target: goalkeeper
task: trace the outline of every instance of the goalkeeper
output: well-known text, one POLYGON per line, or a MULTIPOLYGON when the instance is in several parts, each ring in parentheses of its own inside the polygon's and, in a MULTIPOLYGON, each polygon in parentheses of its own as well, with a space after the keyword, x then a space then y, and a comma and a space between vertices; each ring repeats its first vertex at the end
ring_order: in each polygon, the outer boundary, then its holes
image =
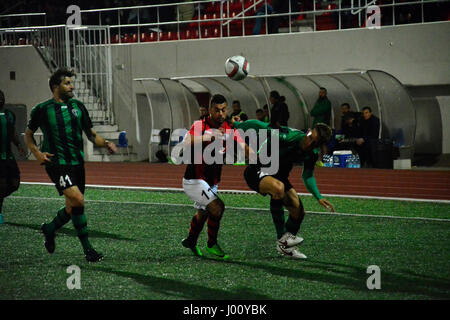
MULTIPOLYGON (((279 129, 279 169, 275 175, 266 174, 263 170, 271 164, 263 165, 261 163, 249 165, 244 172, 244 177, 249 187, 264 196, 268 194, 271 196, 270 209, 277 234, 277 251, 282 255, 298 259, 306 259, 305 255, 299 252, 296 247, 304 241, 301 237, 296 236, 305 215, 304 206, 288 178, 295 162, 303 163, 302 179, 307 189, 318 201, 320 205, 334 212, 334 206, 319 193, 313 173, 321 146, 328 143, 331 136, 331 128, 323 123, 318 123, 306 134, 296 129, 282 126, 278 128, 271 127, 269 123, 265 123, 257 120, 249 120, 241 123, 237 116, 231 120, 235 129, 247 130, 252 129, 257 131, 279 129), (285 222, 283 206, 289 211, 289 217, 285 222)), ((270 131, 267 140, 266 146, 270 145, 270 131)))

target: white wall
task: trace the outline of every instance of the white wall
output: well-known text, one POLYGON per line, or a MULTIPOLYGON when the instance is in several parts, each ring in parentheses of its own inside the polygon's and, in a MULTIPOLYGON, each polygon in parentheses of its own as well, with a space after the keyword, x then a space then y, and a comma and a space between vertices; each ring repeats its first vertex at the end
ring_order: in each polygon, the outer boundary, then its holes
POLYGON ((27 105, 28 116, 33 106, 52 97, 48 84, 50 73, 37 52, 32 46, 18 46, 4 47, 0 46, 0 89, 5 93, 6 103, 14 104, 19 103, 27 105), (15 71, 16 76, 16 80, 10 80, 10 71, 15 71))
MULTIPOLYGON (((377 69, 387 72, 397 78, 405 85, 433 85, 450 83, 450 37, 450 21, 420 25, 407 25, 392 27, 385 27, 379 30, 360 29, 340 31, 313 32, 279 35, 256 36, 243 38, 213 39, 137 44, 131 45, 132 73, 134 78, 145 77, 168 77, 192 75, 223 75, 223 65, 227 57, 237 54, 243 54, 250 62, 252 75, 302 74, 342 72, 348 70, 362 70, 377 69)), ((116 53, 117 48, 125 45, 115 45, 112 52, 116 53)))

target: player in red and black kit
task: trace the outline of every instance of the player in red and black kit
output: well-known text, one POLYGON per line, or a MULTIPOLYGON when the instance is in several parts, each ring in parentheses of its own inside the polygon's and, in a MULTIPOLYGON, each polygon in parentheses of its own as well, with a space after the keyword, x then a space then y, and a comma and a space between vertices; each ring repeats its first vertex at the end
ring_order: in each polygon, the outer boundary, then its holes
POLYGON ((190 229, 188 237, 181 242, 183 246, 192 250, 195 255, 200 256, 204 255, 197 245, 198 238, 206 221, 207 223, 208 242, 206 247, 206 251, 218 259, 227 259, 228 257, 221 248, 217 242, 218 233, 221 219, 225 209, 224 202, 217 196, 217 191, 221 176, 222 164, 214 162, 209 164, 205 160, 206 152, 204 152, 206 147, 213 142, 219 139, 223 141, 221 153, 225 156, 226 150, 225 148, 227 139, 233 138, 237 143, 239 147, 244 148, 246 157, 248 158, 250 150, 244 142, 237 131, 231 128, 229 124, 225 121, 227 109, 227 102, 224 96, 217 94, 212 97, 209 112, 209 116, 201 120, 195 121, 190 130, 185 136, 184 143, 194 150, 191 161, 187 166, 183 180, 183 188, 186 194, 195 202, 194 207, 199 210, 193 217, 190 224, 190 229), (201 149, 202 155, 197 154, 197 161, 193 161, 196 156, 195 151, 196 145, 199 152, 201 149), (198 144, 202 144, 200 149, 198 144))

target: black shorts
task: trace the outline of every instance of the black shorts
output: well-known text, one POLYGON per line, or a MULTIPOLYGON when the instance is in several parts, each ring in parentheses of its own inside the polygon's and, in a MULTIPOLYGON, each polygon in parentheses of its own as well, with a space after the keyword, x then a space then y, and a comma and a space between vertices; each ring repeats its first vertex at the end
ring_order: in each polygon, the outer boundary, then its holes
POLYGON ((84 194, 85 188, 85 172, 84 165, 68 166, 50 165, 45 167, 48 175, 54 184, 59 193, 59 195, 63 195, 63 190, 67 189, 74 186, 78 187, 82 194, 84 194))
POLYGON ((6 160, 0 160, 0 179, 19 179, 20 181, 20 171, 18 167, 17 163, 15 159, 8 159, 6 160))
MULTIPOLYGON (((244 177, 247 184, 251 189, 261 194, 259 190, 259 185, 262 179, 268 176, 270 176, 278 180, 284 184, 284 189, 286 193, 289 190, 293 187, 288 178, 288 176, 278 174, 274 175, 261 175, 260 166, 256 165, 248 165, 244 172, 244 177)), ((267 194, 263 194, 264 196, 267 194)))

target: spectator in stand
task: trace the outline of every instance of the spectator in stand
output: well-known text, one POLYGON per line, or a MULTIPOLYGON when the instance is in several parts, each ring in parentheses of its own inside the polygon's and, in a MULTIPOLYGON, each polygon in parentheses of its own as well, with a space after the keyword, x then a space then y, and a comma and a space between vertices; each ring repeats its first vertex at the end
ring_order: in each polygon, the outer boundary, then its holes
MULTIPOLYGON (((273 13, 273 9, 271 5, 270 6, 270 1, 271 0, 267 1, 267 6, 264 4, 260 7, 256 14, 256 16, 269 15, 273 13)), ((263 21, 266 21, 266 19, 262 17, 259 17, 255 19, 255 24, 253 30, 253 35, 259 35, 261 30, 261 26, 263 21)), ((269 34, 274 33, 273 30, 273 23, 269 23, 273 21, 273 18, 267 18, 268 23, 267 28, 269 34)))
POLYGON ((277 128, 280 126, 288 126, 288 120, 290 115, 289 113, 287 104, 285 102, 285 97, 280 95, 276 90, 270 92, 270 102, 272 103, 271 116, 270 123, 273 128, 277 128))
POLYGON ((300 11, 300 7, 297 1, 295 0, 272 0, 273 13, 276 14, 286 13, 286 15, 284 16, 278 16, 274 17, 272 23, 272 27, 273 33, 278 33, 279 31, 279 27, 281 23, 283 20, 288 22, 296 19, 298 17, 296 16, 291 16, 287 13, 292 12, 298 12, 300 11))
POLYGON ((264 122, 264 113, 263 109, 257 109, 256 112, 256 119, 260 121, 264 122))
POLYGON ((230 117, 232 118, 236 116, 239 116, 240 121, 244 121, 248 120, 248 116, 243 112, 241 108, 240 101, 238 100, 234 100, 232 104, 232 107, 233 111, 230 117))
POLYGON ((373 115, 370 107, 367 106, 362 109, 363 113, 363 118, 361 122, 361 131, 362 137, 356 140, 356 144, 361 148, 360 159, 361 157, 361 166, 368 167, 373 167, 373 160, 371 150, 372 150, 372 146, 377 140, 379 136, 380 125, 380 121, 377 117, 373 115))
POLYGON ((200 117, 199 120, 205 119, 209 114, 208 110, 209 109, 203 106, 200 106, 199 109, 200 113, 200 117))
POLYGON ((314 127, 314 125, 318 123, 322 123, 326 124, 330 126, 331 114, 331 103, 329 99, 327 97, 327 92, 326 88, 322 87, 321 86, 319 93, 319 97, 310 113, 313 118, 314 116, 313 124, 312 122, 312 127, 314 127))

